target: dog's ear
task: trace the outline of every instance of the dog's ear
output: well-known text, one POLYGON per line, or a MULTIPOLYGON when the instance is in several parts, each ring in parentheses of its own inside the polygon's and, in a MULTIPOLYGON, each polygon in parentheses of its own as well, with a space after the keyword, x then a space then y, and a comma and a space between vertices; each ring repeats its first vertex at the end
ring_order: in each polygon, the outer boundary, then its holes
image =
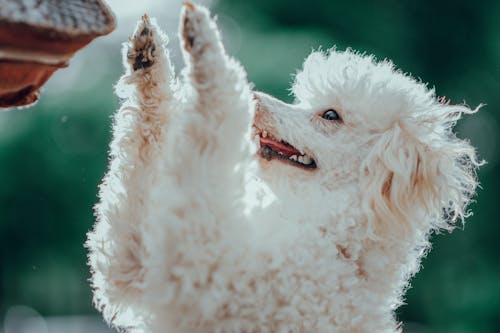
POLYGON ((477 161, 474 148, 466 141, 457 138, 450 130, 463 113, 475 112, 463 106, 436 105, 432 118, 412 126, 396 124, 379 136, 361 166, 362 181, 361 185, 364 193, 363 204, 365 210, 372 221, 375 234, 401 238, 417 230, 426 233, 432 229, 451 228, 454 221, 467 216, 466 207, 474 193, 477 185, 475 170, 481 163, 477 161))

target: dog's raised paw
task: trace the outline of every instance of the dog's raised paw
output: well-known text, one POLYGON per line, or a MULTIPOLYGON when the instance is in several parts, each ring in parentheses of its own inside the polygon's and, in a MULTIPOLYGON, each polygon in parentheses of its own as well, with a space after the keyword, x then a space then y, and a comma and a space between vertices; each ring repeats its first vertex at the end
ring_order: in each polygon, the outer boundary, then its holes
POLYGON ((155 36, 154 37, 155 31, 151 23, 149 17, 145 14, 142 18, 141 22, 139 23, 133 36, 129 38, 129 43, 127 53, 127 59, 129 63, 134 71, 151 67, 155 61, 155 53, 156 49, 155 36))
POLYGON ((182 22, 181 33, 184 49, 194 57, 200 57, 210 45, 215 45, 218 41, 218 37, 214 35, 215 26, 211 26, 211 20, 208 11, 201 6, 197 6, 189 2, 184 2, 184 10, 182 22))

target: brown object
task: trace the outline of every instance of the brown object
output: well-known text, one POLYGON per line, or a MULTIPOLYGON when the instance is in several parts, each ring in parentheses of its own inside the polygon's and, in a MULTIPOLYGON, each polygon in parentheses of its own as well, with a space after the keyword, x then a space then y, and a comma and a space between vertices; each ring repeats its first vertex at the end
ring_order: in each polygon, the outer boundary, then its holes
POLYGON ((80 49, 97 37, 110 33, 115 27, 115 19, 108 7, 100 0, 0 0, 0 107, 7 107, 28 105, 37 101, 40 88, 57 69, 67 66, 70 58, 80 49))

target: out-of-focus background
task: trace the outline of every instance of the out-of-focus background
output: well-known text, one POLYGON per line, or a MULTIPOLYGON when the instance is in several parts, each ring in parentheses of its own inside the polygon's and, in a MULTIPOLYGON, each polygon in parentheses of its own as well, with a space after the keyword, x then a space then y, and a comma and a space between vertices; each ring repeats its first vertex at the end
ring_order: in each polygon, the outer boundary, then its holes
MULTIPOLYGON (((288 90, 292 77, 310 50, 336 45, 340 50, 348 47, 393 60, 399 67, 435 87, 438 95, 445 96, 455 103, 465 102, 472 107, 487 103, 477 115, 465 117, 456 128, 460 136, 469 138, 488 162, 479 173, 482 186, 467 223, 451 234, 433 235, 433 250, 422 263, 423 269, 413 280, 404 306, 397 310, 398 318, 405 323, 405 332, 422 333, 500 333, 500 220, 495 208, 500 197, 499 157, 500 83, 500 1, 439 0, 435 1, 361 0, 353 1, 319 0, 205 1, 200 2, 209 5, 217 16, 227 50, 242 62, 256 88, 288 101, 292 99, 288 90)), ((92 226, 97 187, 106 169, 111 117, 119 102, 113 93, 113 85, 122 73, 120 45, 132 32, 136 21, 145 12, 157 18, 161 27, 169 33, 170 45, 177 71, 182 65, 176 32, 181 2, 177 0, 107 0, 118 19, 117 31, 95 41, 72 59, 70 67, 57 72, 43 89, 40 102, 34 107, 22 111, 0 112, 0 333, 110 333, 92 306, 84 244, 86 233, 92 226)))

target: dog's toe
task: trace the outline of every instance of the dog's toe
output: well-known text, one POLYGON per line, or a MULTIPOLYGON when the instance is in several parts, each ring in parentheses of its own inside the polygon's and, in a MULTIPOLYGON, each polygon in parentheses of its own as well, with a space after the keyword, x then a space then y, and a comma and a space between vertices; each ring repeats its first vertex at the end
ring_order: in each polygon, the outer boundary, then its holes
POLYGON ((215 25, 210 17, 209 12, 203 7, 194 5, 187 1, 184 5, 184 10, 181 29, 181 34, 183 41, 183 46, 186 51, 191 54, 194 58, 201 57, 206 50, 210 48, 217 48, 219 43, 219 36, 215 25))
POLYGON ((129 44, 127 54, 127 60, 134 71, 150 67, 154 64, 156 51, 155 31, 148 16, 144 15, 133 36, 129 40, 129 44))

